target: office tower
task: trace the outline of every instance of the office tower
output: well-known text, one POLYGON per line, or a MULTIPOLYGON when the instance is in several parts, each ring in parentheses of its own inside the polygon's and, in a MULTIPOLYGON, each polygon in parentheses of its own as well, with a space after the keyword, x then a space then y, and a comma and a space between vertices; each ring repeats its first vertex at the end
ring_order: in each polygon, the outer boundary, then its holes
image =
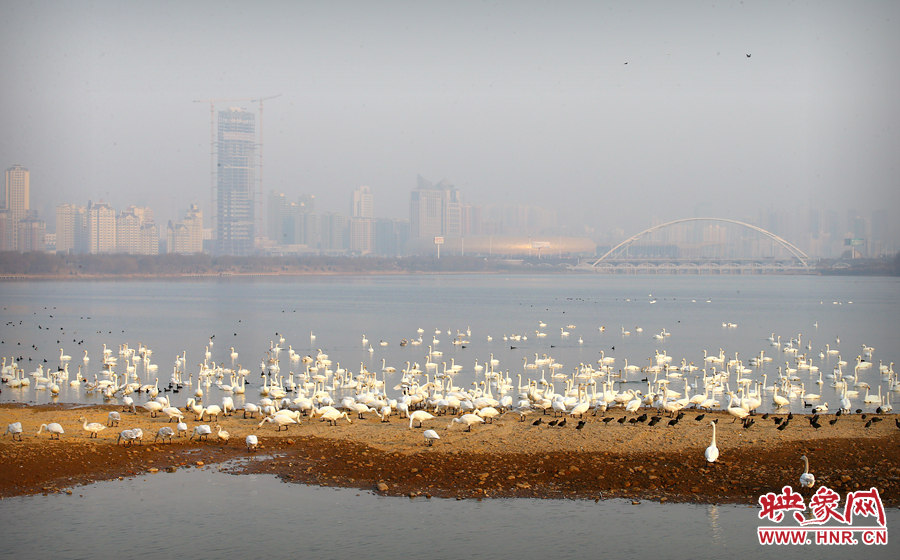
POLYGON ((89 204, 87 211, 87 231, 88 245, 87 252, 91 254, 103 254, 116 252, 116 219, 115 210, 107 204, 101 202, 97 204, 89 204))
POLYGON ((358 218, 374 218, 374 212, 373 195, 369 186, 361 186, 353 191, 351 203, 351 217, 358 218))
POLYGON ((254 197, 256 174, 256 131, 254 114, 237 107, 218 112, 216 206, 216 253, 231 255, 250 255, 254 249, 255 225, 254 197))
POLYGON ((7 250, 17 250, 18 222, 26 218, 30 205, 30 174, 28 169, 20 165, 14 165, 6 170, 4 194, 2 201, 3 209, 7 211, 5 229, 6 239, 4 245, 0 249, 7 250))
POLYGON ((442 181, 434 185, 419 176, 417 189, 411 191, 410 204, 410 237, 414 239, 441 236, 459 237, 462 233, 462 209, 458 190, 453 186, 442 181))
POLYGON ((349 250, 353 253, 363 255, 373 253, 375 242, 375 229, 373 195, 369 186, 361 186, 353 191, 351 199, 351 216, 349 224, 349 250))

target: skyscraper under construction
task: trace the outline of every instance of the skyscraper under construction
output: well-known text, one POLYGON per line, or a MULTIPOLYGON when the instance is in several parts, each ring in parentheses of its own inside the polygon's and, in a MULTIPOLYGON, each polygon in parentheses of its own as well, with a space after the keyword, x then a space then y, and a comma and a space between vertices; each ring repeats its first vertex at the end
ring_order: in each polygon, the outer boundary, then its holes
POLYGON ((240 108, 229 108, 218 113, 216 186, 216 253, 228 255, 250 255, 254 249, 254 214, 257 150, 255 115, 240 108))

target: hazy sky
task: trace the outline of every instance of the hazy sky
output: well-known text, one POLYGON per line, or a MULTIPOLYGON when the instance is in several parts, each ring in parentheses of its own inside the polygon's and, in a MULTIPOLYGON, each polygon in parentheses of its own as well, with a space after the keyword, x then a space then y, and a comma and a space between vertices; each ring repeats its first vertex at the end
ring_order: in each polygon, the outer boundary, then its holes
POLYGON ((3 90, 0 122, 0 166, 18 163, 30 168, 33 202, 50 222, 55 203, 104 199, 121 209, 129 204, 150 205, 161 223, 180 216, 192 201, 209 211, 209 104, 194 99, 281 96, 264 104, 264 189, 317 195, 319 210, 348 213, 351 190, 364 183, 374 190, 376 216, 408 218, 408 199, 418 174, 457 185, 467 203, 490 204, 513 200, 556 207, 573 223, 636 232, 657 219, 704 216, 755 218, 761 209, 805 209, 811 201, 840 210, 899 209, 900 2, 526 2, 4 2, 0 38, 3 90))

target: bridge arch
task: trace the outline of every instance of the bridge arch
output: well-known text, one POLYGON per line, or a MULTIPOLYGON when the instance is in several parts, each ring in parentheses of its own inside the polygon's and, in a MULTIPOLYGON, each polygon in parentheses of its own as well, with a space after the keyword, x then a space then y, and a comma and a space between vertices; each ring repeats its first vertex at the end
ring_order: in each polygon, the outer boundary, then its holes
POLYGON ((594 268, 601 264, 608 258, 619 250, 632 244, 637 240, 654 232, 663 229, 679 224, 690 222, 714 222, 725 223, 744 227, 760 234, 776 242, 785 249, 802 264, 804 268, 809 268, 809 256, 793 244, 779 236, 760 227, 733 219, 723 218, 681 218, 650 227, 630 237, 613 247, 592 264, 594 268))

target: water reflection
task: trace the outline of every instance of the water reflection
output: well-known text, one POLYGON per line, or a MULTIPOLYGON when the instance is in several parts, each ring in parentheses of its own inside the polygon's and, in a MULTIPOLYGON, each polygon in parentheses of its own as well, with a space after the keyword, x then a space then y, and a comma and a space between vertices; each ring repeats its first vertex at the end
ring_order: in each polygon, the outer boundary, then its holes
MULTIPOLYGON (((756 541, 757 509, 744 506, 641 503, 633 506, 630 501, 512 500, 457 500, 390 498, 357 490, 310 487, 284 483, 265 475, 230 475, 208 468, 149 475, 76 488, 72 496, 60 495, 14 498, 0 501, 0 513, 7 523, 20 523, 20 530, 5 542, 0 558, 42 557, 55 558, 89 558, 121 556, 123 550, 142 551, 156 557, 189 555, 207 558, 221 554, 240 556, 343 558, 354 556, 451 558, 499 555, 526 558, 624 556, 654 552, 662 557, 713 557, 727 551, 731 554, 757 554, 764 550, 756 541)), ((868 558, 889 558, 890 547, 781 547, 777 549, 780 558, 844 558, 849 554, 865 553, 868 558)), ((888 510, 888 528, 900 526, 900 511, 888 510)))

